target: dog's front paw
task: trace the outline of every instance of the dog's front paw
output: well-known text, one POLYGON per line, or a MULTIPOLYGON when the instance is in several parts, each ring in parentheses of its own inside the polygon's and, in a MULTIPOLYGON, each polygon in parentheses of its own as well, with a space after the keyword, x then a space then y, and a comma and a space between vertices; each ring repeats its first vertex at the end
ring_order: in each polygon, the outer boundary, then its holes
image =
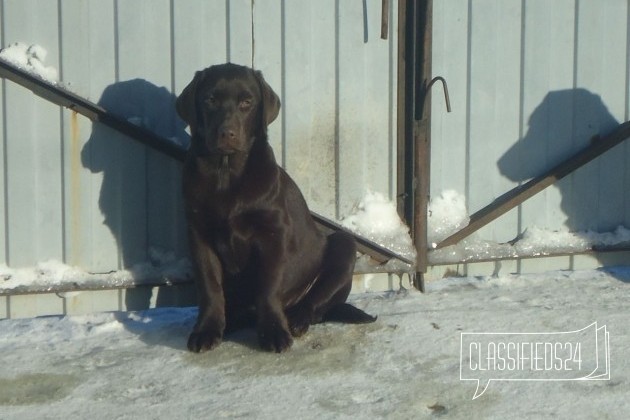
POLYGON ((300 337, 305 334, 308 330, 312 322, 312 317, 311 312, 300 307, 296 307, 289 310, 286 314, 290 332, 293 337, 300 337))
POLYGON ((258 331, 258 337, 261 348, 267 351, 280 353, 289 349, 293 341, 290 333, 280 325, 275 324, 273 325, 259 326, 258 331))
POLYGON ((221 343, 222 339, 222 334, 212 331, 200 331, 191 333, 188 340, 188 349, 192 352, 198 353, 207 351, 211 350, 215 348, 221 343))

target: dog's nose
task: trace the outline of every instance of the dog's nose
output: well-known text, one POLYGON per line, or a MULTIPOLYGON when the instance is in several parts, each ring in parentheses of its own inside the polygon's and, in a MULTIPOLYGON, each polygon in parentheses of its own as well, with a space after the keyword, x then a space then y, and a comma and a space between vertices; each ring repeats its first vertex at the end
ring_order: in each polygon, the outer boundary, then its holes
POLYGON ((234 139, 236 136, 235 130, 227 126, 222 126, 219 130, 219 135, 221 139, 228 140, 234 139))
POLYGON ((238 136, 236 128, 230 124, 222 124, 219 128, 217 134, 217 140, 215 146, 219 151, 226 153, 234 151, 236 146, 238 136))

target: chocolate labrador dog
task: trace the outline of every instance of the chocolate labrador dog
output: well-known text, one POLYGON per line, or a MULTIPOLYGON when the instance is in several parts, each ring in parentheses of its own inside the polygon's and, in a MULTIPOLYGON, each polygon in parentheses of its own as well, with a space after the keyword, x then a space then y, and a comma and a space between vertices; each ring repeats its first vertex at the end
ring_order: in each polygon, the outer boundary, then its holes
POLYGON ((177 112, 190 126, 192 140, 183 174, 183 189, 191 250, 195 265, 199 302, 198 319, 188 341, 189 351, 198 352, 210 350, 219 345, 225 332, 256 323, 260 346, 265 350, 283 352, 292 345, 292 338, 304 334, 311 324, 326 321, 357 323, 373 322, 375 318, 345 302, 350 291, 356 248, 353 237, 341 231, 326 237, 319 231, 296 184, 276 162, 267 138, 267 126, 277 118, 281 101, 257 70, 233 64, 221 64, 199 71, 177 99, 177 112))

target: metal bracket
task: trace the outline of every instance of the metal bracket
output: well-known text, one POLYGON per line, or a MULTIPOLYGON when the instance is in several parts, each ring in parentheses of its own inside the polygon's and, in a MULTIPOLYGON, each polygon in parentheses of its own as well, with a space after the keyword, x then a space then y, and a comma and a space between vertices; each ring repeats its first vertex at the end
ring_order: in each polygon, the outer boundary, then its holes
POLYGON ((427 94, 436 82, 439 81, 442 83, 443 89, 446 105, 447 112, 451 112, 450 98, 449 95, 448 86, 446 81, 443 77, 439 76, 437 76, 432 79, 428 84, 425 89, 425 94, 427 94))

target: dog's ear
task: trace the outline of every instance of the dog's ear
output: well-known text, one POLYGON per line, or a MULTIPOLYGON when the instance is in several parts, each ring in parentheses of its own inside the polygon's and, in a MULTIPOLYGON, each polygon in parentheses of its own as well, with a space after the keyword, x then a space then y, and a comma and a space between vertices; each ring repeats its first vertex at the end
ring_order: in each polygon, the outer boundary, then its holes
POLYGON ((275 120, 279 114, 281 104, 280 100, 278 96, 268 84, 264 79, 262 73, 259 71, 255 71, 255 75, 261 89, 263 108, 263 116, 265 123, 267 126, 275 120))
POLYGON ((196 110, 195 101, 197 86, 203 78, 204 71, 197 71, 192 81, 188 84, 177 98, 176 103, 176 110, 179 116, 193 129, 196 125, 196 110))

